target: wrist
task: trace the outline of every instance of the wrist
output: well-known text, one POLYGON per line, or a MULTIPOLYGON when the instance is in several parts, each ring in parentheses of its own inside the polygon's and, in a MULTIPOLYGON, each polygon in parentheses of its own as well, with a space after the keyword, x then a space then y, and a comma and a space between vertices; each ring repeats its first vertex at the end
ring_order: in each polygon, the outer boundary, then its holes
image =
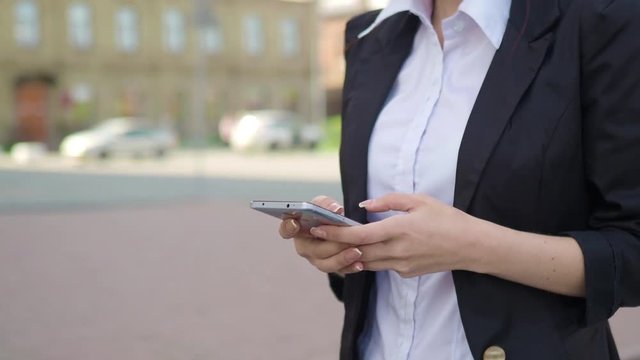
POLYGON ((501 253, 504 249, 504 240, 509 236, 508 232, 513 232, 514 230, 477 218, 469 216, 471 218, 469 226, 466 226, 466 234, 465 249, 460 253, 464 254, 459 269, 484 274, 490 274, 494 272, 494 268, 496 264, 496 258, 500 258, 501 253))

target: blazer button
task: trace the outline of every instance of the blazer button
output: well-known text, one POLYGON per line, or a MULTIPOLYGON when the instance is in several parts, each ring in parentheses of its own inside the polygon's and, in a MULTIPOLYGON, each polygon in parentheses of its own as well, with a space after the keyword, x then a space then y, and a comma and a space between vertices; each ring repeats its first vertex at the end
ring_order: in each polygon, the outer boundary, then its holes
POLYGON ((483 357, 483 360, 506 360, 506 354, 504 350, 504 349, 498 346, 491 346, 485 350, 483 357))

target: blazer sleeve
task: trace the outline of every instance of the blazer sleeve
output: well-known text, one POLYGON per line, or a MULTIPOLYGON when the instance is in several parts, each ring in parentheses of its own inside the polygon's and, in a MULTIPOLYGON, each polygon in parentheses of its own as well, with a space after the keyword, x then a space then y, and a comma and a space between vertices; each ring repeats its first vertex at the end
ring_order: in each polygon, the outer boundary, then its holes
POLYGON ((592 203, 588 230, 569 233, 578 243, 584 255, 586 290, 585 326, 606 320, 614 314, 620 306, 640 306, 640 39, 640 0, 589 0, 583 2, 581 25, 581 54, 583 130, 583 141, 585 172, 592 203))

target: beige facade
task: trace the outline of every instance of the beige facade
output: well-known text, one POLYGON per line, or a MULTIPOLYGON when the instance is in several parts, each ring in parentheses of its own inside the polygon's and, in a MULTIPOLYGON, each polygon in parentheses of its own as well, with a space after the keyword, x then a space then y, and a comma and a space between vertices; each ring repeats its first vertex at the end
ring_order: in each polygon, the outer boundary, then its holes
POLYGON ((7 0, 2 6, 8 10, 0 13, 0 144, 24 140, 43 140, 54 146, 66 132, 86 127, 108 117, 124 115, 139 115, 158 122, 171 123, 185 139, 193 135, 194 103, 202 98, 204 106, 204 128, 207 138, 214 135, 217 122, 224 113, 251 108, 287 108, 299 112, 306 118, 316 120, 318 116, 312 100, 316 59, 315 3, 274 0, 218 0, 205 2, 214 16, 218 36, 207 51, 202 49, 194 15, 195 0, 7 0), (90 46, 82 47, 73 44, 73 32, 83 31, 72 26, 71 7, 79 4, 90 10, 90 46), (34 117, 43 116, 46 139, 33 139, 34 135, 23 129, 30 114, 34 117), (36 44, 22 44, 19 36, 28 37, 35 7, 39 34, 36 44), (173 14, 174 48, 170 46, 169 12, 173 14), (22 86, 34 83, 44 84, 42 91, 22 86), (139 37, 122 35, 126 30, 130 34, 131 22, 139 37), (34 101, 44 101, 45 107, 32 106, 34 101), (197 78, 207 78, 199 88, 197 78), (123 8, 127 9, 129 15, 122 15, 123 8), (129 19, 124 24, 119 16, 129 19), (128 43, 124 48, 117 44, 128 43))
POLYGON ((321 27, 319 39, 320 57, 320 66, 322 70, 323 78, 322 82, 326 93, 326 113, 330 115, 340 114, 341 95, 345 72, 344 55, 344 32, 347 21, 354 16, 372 10, 384 7, 388 1, 386 0, 320 0, 321 20, 321 27))

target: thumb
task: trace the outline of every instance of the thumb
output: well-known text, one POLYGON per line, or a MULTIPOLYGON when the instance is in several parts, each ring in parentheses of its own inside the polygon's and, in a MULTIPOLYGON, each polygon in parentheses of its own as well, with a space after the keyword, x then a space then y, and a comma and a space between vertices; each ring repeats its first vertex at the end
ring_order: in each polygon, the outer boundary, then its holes
POLYGON ((358 205, 370 212, 379 212, 394 211, 411 212, 418 204, 418 199, 414 196, 409 194, 395 193, 391 193, 379 198, 364 201, 358 205))

